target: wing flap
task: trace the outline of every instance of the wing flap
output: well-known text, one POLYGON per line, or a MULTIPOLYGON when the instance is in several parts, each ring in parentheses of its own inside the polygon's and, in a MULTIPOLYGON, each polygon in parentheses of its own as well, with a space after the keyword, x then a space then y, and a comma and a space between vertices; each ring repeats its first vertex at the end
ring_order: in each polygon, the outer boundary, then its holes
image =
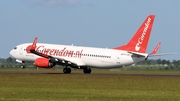
MULTIPOLYGON (((78 66, 84 66, 87 65, 83 62, 79 60, 72 58, 68 59, 60 57, 61 58, 58 57, 57 59, 61 61, 64 61, 65 63, 72 64, 78 66)), ((56 58, 55 56, 54 58, 56 58)))

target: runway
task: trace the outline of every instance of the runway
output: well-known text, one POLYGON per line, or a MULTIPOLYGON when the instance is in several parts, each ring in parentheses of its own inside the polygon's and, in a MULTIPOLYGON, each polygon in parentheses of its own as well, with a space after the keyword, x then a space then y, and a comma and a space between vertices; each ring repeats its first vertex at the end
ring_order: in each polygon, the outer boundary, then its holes
POLYGON ((136 74, 122 73, 124 72, 120 73, 111 73, 113 74, 109 73, 93 73, 89 74, 77 73, 66 74, 59 72, 51 72, 53 73, 49 72, 22 72, 10 71, 6 71, 8 72, 4 71, 3 72, 1 71, 0 70, 0 74, 18 74, 16 75, 21 74, 40 74, 38 75, 44 74, 55 75, 53 74, 60 75, 72 75, 72 76, 76 75, 80 75, 84 76, 82 75, 91 76, 163 76, 176 77, 180 77, 180 74, 148 74, 150 73, 146 74, 144 73, 142 74, 136 74))

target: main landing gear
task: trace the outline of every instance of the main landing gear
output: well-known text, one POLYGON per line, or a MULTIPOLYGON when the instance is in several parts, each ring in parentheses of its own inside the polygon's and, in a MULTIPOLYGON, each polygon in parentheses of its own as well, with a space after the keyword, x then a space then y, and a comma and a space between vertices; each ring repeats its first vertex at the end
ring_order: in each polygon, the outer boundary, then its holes
POLYGON ((64 74, 70 74, 71 72, 71 68, 69 68, 65 67, 63 70, 64 74))
POLYGON ((84 68, 83 70, 84 74, 90 74, 91 73, 91 69, 89 68, 84 68))
MULTIPOLYGON (((63 73, 66 74, 70 74, 71 72, 71 68, 68 68, 67 66, 63 69, 63 73)), ((91 69, 89 68, 84 68, 83 70, 84 74, 90 74, 91 73, 91 69)))

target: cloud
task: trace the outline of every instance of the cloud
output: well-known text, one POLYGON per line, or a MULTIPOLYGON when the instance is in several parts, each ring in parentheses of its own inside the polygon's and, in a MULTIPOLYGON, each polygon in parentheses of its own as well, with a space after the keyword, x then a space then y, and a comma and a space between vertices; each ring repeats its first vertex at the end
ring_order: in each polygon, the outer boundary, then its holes
POLYGON ((50 7, 55 6, 73 6, 80 2, 82 0, 30 0, 30 1, 43 5, 50 7))

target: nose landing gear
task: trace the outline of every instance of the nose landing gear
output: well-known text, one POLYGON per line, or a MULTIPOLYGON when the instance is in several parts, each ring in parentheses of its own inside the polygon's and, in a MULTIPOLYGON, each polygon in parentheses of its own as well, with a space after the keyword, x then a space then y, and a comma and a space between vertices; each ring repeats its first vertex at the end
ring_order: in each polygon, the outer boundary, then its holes
POLYGON ((22 61, 21 69, 24 69, 25 67, 25 63, 26 62, 22 61))

